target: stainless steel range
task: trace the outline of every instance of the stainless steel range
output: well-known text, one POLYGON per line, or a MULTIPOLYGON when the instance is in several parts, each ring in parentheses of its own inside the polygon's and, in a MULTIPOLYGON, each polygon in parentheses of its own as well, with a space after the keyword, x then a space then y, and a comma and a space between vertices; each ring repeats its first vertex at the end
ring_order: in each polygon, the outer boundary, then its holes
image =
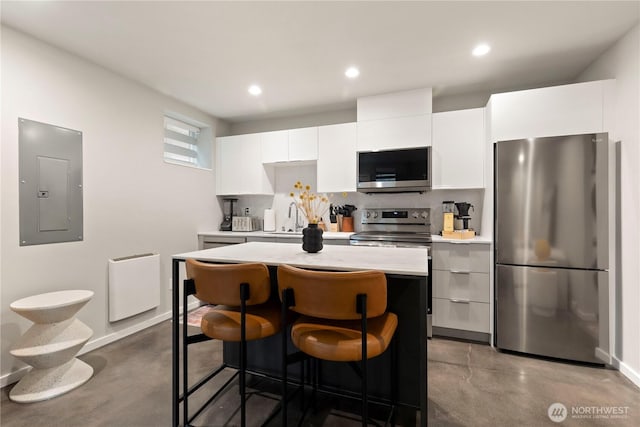
POLYGON ((428 259, 427 300, 427 336, 432 337, 432 311, 431 296, 432 292, 431 277, 431 253, 430 208, 370 208, 362 210, 361 219, 361 231, 350 236, 350 244, 360 246, 405 247, 424 247, 428 249, 428 259))

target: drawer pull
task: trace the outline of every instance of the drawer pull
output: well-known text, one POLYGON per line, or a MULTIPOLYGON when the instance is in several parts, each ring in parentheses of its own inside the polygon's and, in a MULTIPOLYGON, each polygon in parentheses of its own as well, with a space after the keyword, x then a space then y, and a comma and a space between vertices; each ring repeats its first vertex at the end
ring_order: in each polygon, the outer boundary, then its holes
POLYGON ((454 303, 467 304, 471 303, 470 302, 470 300, 456 299, 450 298, 449 300, 454 303))
POLYGON ((458 274, 469 274, 472 272, 468 270, 450 270, 451 273, 458 274))

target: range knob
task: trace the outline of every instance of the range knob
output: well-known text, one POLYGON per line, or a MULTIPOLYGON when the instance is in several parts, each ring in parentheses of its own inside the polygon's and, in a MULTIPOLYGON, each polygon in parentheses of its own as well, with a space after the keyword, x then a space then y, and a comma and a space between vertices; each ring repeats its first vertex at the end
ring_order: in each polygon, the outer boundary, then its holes
POLYGON ((415 212, 412 212, 412 217, 416 219, 419 217, 419 213, 417 211, 413 211, 415 212))
POLYGON ((371 214, 371 212, 367 211, 366 212, 366 218, 370 218, 371 214))
POLYGON ((376 211, 374 211, 373 217, 376 218, 378 218, 378 212, 376 211))
POLYGON ((421 217, 424 219, 428 219, 429 215, 427 211, 423 211, 421 214, 421 217))

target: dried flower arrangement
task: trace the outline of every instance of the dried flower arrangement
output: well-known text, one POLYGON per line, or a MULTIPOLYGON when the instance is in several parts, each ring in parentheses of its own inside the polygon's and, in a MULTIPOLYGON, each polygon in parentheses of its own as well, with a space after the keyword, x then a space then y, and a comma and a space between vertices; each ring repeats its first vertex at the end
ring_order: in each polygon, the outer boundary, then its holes
POLYGON ((309 224, 317 224, 329 209, 329 199, 325 194, 321 195, 310 192, 311 188, 310 185, 304 185, 299 181, 295 183, 294 188, 298 192, 297 196, 294 192, 289 193, 298 207, 302 212, 306 218, 309 224))

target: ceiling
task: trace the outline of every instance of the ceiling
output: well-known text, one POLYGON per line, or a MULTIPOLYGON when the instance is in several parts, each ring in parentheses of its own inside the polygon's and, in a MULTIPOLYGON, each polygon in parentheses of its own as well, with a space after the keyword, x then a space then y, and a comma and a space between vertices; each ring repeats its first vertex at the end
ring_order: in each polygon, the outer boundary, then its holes
POLYGON ((325 2, 225 2, 203 1, 192 2, 4 1, 0 4, 2 23, 78 55, 220 118, 233 122, 354 107, 356 97, 423 87, 433 87, 435 98, 464 94, 496 92, 569 82, 640 20, 640 2, 585 1, 491 2, 415 2, 325 2), (483 58, 472 57, 470 50, 482 40, 492 45, 492 51, 483 58), (358 79, 350 80, 343 75, 349 65, 357 65, 362 73, 358 79), (264 89, 260 97, 248 95, 249 84, 258 84, 264 89))

